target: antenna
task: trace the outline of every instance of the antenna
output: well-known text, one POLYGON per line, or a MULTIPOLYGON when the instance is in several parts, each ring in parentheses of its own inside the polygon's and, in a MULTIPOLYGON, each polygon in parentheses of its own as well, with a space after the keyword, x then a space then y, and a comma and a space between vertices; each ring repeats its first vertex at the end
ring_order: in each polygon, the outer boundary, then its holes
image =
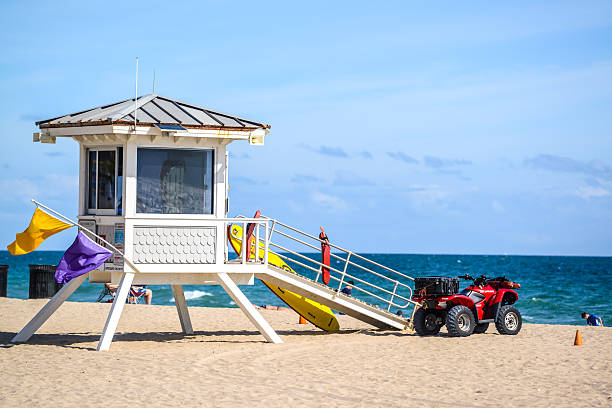
POLYGON ((136 72, 135 91, 135 101, 134 120, 134 133, 136 133, 137 117, 137 112, 138 106, 137 102, 138 96, 138 57, 136 57, 136 72))
POLYGON ((155 87, 156 73, 154 68, 153 77, 153 86, 152 93, 155 94, 155 87))

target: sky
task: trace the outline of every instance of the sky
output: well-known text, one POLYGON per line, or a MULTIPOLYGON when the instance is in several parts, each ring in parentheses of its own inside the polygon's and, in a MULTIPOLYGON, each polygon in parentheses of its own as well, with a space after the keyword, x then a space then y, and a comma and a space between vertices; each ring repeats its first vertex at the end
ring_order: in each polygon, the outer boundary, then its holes
MULTIPOLYGON (((0 117, 3 127, 0 169, 0 241, 7 245, 26 227, 33 210, 32 197, 70 216, 77 215, 78 144, 65 138, 53 145, 31 143, 36 121, 130 98, 134 95, 135 57, 139 57, 139 93, 151 93, 154 69, 156 74, 156 93, 272 125, 263 147, 234 141, 230 146, 230 215, 252 215, 258 208, 266 215, 315 234, 322 225, 333 243, 355 251, 385 253, 575 255, 612 256, 612 2, 575 2, 335 2, 81 2, 5 1, 0 4, 0 117)), ((66 249, 74 236, 59 234, 45 242, 39 249, 66 249)))

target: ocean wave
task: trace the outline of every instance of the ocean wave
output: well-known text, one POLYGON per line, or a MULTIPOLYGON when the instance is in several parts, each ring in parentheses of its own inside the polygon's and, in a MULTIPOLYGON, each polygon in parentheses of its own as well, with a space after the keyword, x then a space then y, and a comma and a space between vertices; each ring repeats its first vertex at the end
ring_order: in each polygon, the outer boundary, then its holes
MULTIPOLYGON (((195 291, 185 291, 184 294, 186 300, 191 300, 207 296, 215 296, 211 293, 207 292, 198 290, 193 290, 195 291)), ((171 302, 175 302, 175 298, 173 296, 170 301, 171 302)))

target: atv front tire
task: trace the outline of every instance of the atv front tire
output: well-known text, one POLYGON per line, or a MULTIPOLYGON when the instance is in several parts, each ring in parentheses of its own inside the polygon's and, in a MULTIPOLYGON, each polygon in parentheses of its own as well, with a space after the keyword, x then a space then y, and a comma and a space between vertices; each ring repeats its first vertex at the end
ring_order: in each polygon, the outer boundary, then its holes
POLYGON ((475 334, 481 334, 486 332, 489 326, 489 323, 482 323, 476 325, 473 332, 475 334))
POLYGON ((473 333, 475 326, 475 320, 472 311, 465 306, 457 305, 452 307, 448 313, 446 319, 446 325, 448 332, 451 337, 465 337, 470 335, 473 333))
POLYGON ((415 312, 413 323, 415 331, 418 335, 423 336, 435 335, 439 333, 442 324, 438 324, 439 314, 432 310, 420 308, 415 312))
POLYGON ((518 334, 521 329, 522 325, 522 317, 518 309, 512 305, 506 305, 501 307, 497 316, 495 323, 497 329, 500 334, 505 335, 514 335, 518 334))

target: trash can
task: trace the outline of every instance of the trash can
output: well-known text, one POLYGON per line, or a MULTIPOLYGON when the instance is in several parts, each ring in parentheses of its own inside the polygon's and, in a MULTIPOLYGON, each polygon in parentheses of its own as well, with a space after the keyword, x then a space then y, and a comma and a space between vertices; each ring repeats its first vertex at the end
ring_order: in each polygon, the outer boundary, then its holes
POLYGON ((8 273, 9 265, 0 265, 0 297, 7 297, 7 277, 8 273))
POLYGON ((53 297, 60 289, 63 285, 56 283, 54 276, 57 266, 55 265, 29 265, 30 271, 29 294, 29 299, 48 298, 53 297))

